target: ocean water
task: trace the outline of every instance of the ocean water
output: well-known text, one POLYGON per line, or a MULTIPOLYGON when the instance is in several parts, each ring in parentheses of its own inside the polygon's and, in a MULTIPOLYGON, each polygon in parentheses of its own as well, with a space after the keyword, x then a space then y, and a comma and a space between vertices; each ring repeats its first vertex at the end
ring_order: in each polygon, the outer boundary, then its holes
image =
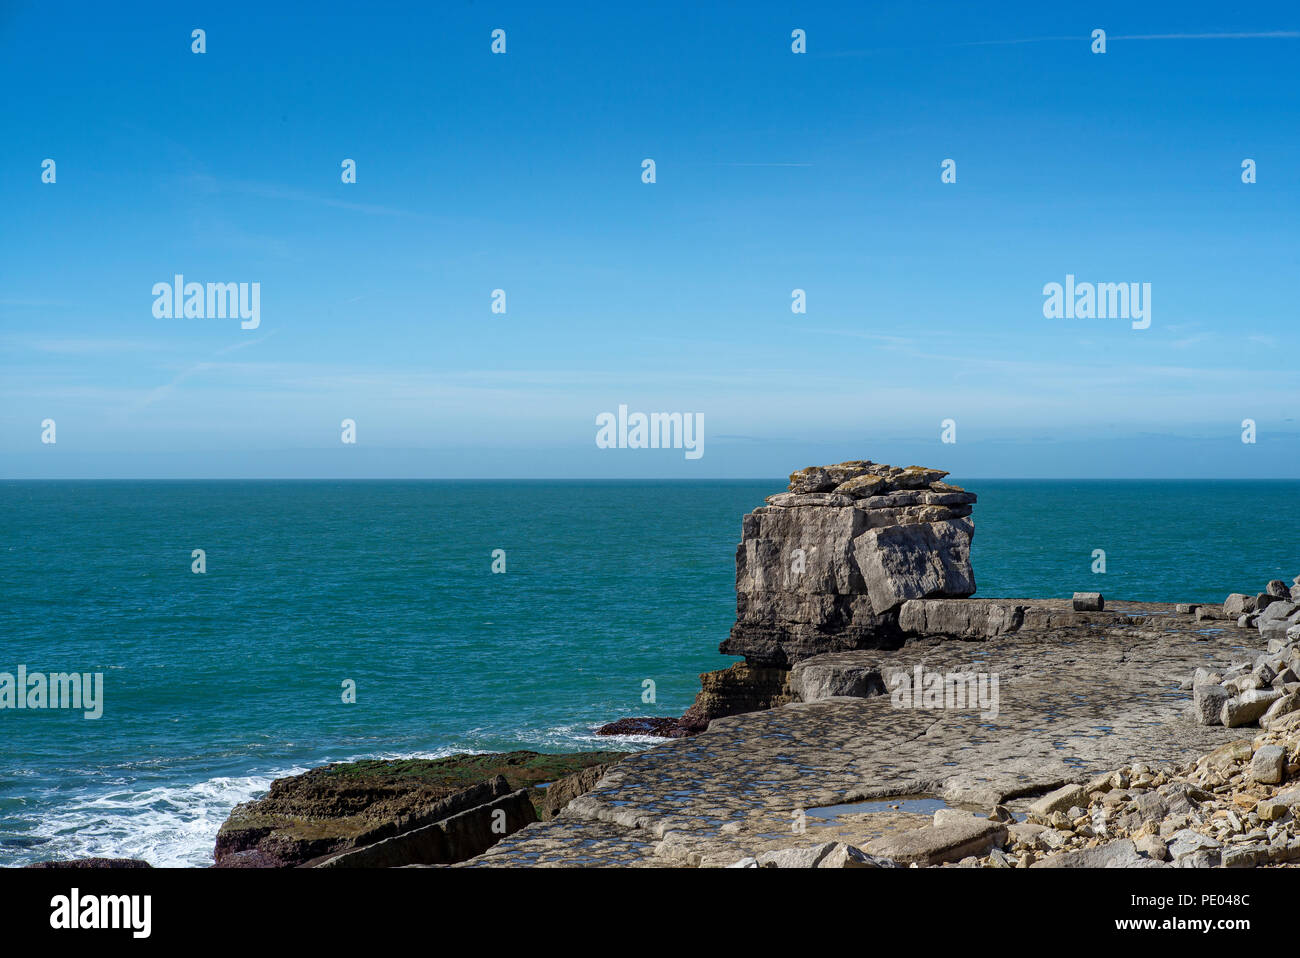
MULTIPOLYGON (((736 661, 715 651, 734 618, 734 554, 742 517, 783 481, 695 482, 0 482, 0 670, 104 672, 104 712, 97 721, 71 711, 0 711, 0 866, 79 855, 142 857, 157 865, 209 865, 215 832, 234 804, 264 792, 272 779, 330 761, 525 748, 554 751, 645 746, 645 741, 596 738, 594 727, 622 716, 682 713, 698 689, 698 673, 736 661), (206 550, 206 574, 190 571, 194 549, 206 550), (505 550, 505 574, 492 573, 493 550, 505 550), (344 680, 356 682, 356 704, 341 701, 344 680), (656 703, 641 701, 646 679, 655 682, 656 703)), ((1098 590, 1112 598, 1210 602, 1300 573, 1300 482, 1067 482, 971 481, 963 484, 979 493, 973 559, 980 596, 1067 596, 1075 590, 1098 590), (1095 549, 1106 550, 1106 574, 1091 572, 1095 549)))

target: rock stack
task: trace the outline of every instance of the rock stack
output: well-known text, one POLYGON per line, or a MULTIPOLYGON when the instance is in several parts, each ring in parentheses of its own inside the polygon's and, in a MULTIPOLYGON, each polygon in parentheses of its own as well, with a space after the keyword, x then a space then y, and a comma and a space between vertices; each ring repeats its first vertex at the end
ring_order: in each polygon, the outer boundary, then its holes
POLYGON ((744 517, 737 555, 737 621, 719 651, 744 657, 749 667, 789 667, 801 659, 825 652, 897 647, 902 642, 897 610, 906 599, 970 596, 976 589, 969 554, 974 525, 970 517, 976 495, 942 481, 947 472, 914 466, 902 468, 860 460, 822 467, 810 467, 790 475, 789 491, 767 497, 767 504, 744 517))
POLYGON ((679 724, 687 734, 703 730, 713 718, 779 706, 794 699, 788 684, 789 669, 800 660, 828 652, 899 647, 904 639, 899 623, 900 606, 908 599, 970 596, 976 589, 970 558, 975 495, 943 481, 946 471, 915 466, 903 468, 857 459, 829 466, 808 467, 790 475, 788 491, 767 497, 767 504, 744 516, 736 563, 737 620, 719 651, 745 659, 726 669, 701 675, 702 691, 679 724))

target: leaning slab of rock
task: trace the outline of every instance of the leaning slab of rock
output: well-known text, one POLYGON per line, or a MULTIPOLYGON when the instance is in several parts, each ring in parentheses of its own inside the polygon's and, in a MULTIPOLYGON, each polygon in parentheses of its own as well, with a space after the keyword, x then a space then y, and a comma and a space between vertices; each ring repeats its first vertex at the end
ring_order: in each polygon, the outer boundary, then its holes
POLYGON ((869 530, 854 542, 854 554, 865 581, 867 592, 874 609, 894 610, 909 598, 967 597, 976 590, 969 555, 970 543, 973 536, 973 523, 968 517, 943 521, 891 526, 869 530))
POLYGON ((1030 814, 1036 818, 1047 821, 1054 812, 1063 812, 1074 806, 1087 805, 1088 795, 1086 785, 1070 784, 1057 789, 1040 798, 1031 804, 1029 808, 1030 814))
POLYGON ((1221 724, 1229 728, 1241 727, 1255 722, 1263 716, 1274 701, 1282 697, 1282 691, 1267 689, 1252 689, 1244 692, 1239 696, 1228 700, 1222 705, 1221 724))

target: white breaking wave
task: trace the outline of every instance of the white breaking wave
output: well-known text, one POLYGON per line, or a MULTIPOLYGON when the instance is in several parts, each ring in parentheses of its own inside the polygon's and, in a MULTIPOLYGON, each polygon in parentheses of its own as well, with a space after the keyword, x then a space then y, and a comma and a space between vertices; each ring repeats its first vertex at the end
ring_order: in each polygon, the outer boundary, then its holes
POLYGON ((90 857, 143 859, 156 867, 203 867, 212 865, 215 840, 220 827, 237 804, 265 794, 274 779, 307 771, 297 767, 269 774, 216 778, 190 785, 152 787, 139 791, 120 789, 100 795, 77 797, 42 812, 40 823, 28 834, 45 841, 19 854, 21 862, 90 857))

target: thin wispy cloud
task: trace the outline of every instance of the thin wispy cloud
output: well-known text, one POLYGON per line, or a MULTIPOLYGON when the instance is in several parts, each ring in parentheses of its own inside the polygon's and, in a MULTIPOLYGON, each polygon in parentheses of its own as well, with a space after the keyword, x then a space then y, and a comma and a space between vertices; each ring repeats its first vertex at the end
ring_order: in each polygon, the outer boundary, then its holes
MULTIPOLYGON (((997 46, 1012 46, 1059 42, 1086 42, 1089 38, 1086 32, 1081 34, 965 41, 921 46, 876 48, 872 49, 836 51, 811 51, 808 55, 827 58, 884 55, 917 50, 950 49, 997 46)), ((1273 31, 1151 34, 1108 35, 1107 41, 1191 40, 1291 39, 1300 38, 1300 31, 1284 30, 1273 31)))
POLYGON ((180 384, 194 376, 217 366, 213 361, 220 357, 264 342, 274 336, 273 332, 257 338, 233 343, 216 351, 209 360, 192 365, 173 378, 169 383, 151 390, 137 405, 136 409, 142 409, 169 396, 180 384))
POLYGON ((410 210, 375 204, 349 201, 276 184, 251 181, 223 180, 207 175, 193 175, 187 178, 202 185, 212 193, 230 193, 342 209, 374 215, 416 218, 428 218, 421 214, 410 210))
POLYGON ((1300 31, 1265 31, 1263 32, 1231 32, 1209 33, 1180 33, 1133 35, 1118 35, 1110 36, 1108 40, 1174 40, 1197 39, 1293 39, 1300 38, 1300 31))

